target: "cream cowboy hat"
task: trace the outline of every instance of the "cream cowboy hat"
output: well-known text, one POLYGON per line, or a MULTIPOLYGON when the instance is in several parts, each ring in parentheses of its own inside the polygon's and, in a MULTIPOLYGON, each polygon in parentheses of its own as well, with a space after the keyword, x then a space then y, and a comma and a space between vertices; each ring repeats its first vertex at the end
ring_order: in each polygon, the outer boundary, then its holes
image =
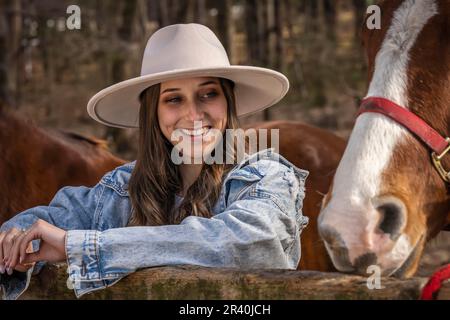
POLYGON ((99 122, 109 126, 124 128, 133 128, 139 126, 139 96, 142 91, 151 86, 164 81, 179 78, 205 76, 226 78, 232 80, 235 84, 236 107, 238 116, 249 114, 269 107, 281 100, 289 90, 289 81, 283 74, 269 69, 249 66, 230 65, 226 51, 216 35, 206 26, 192 23, 171 25, 158 30, 148 40, 143 57, 141 71, 141 76, 117 83, 102 90, 93 96, 88 103, 87 108, 89 115, 99 122))

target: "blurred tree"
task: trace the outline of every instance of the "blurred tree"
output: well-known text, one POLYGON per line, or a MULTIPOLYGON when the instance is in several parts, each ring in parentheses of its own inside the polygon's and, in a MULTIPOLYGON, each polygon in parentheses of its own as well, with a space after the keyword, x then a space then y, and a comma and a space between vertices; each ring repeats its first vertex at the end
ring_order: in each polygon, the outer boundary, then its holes
POLYGON ((335 39, 336 25, 337 7, 339 3, 339 0, 323 0, 324 11, 324 15, 326 34, 328 39, 334 41, 335 39))
POLYGON ((355 38, 359 38, 361 29, 363 24, 366 12, 367 2, 366 0, 352 0, 354 15, 355 17, 354 22, 355 38))
POLYGON ((0 3, 0 26, 2 30, 0 30, 0 42, 4 42, 0 46, 4 45, 3 51, 0 55, 0 71, 3 75, 0 74, 0 90, 5 99, 10 107, 18 108, 20 101, 20 73, 23 68, 22 51, 22 27, 23 23, 22 18, 22 8, 20 0, 2 0, 0 3))
POLYGON ((0 2, 0 108, 5 104, 10 104, 11 100, 8 88, 8 71, 7 52, 8 54, 7 45, 7 32, 8 28, 7 27, 6 8, 4 2, 0 2))
POLYGON ((284 32, 283 34, 284 28, 284 23, 286 20, 285 8, 286 0, 274 0, 274 7, 275 31, 274 29, 276 42, 275 53, 275 59, 274 68, 282 72, 286 71, 285 70, 284 61, 284 32))
POLYGON ((206 24, 207 22, 207 17, 206 0, 198 0, 196 3, 197 6, 196 9, 197 14, 195 19, 198 23, 202 24, 206 24))
POLYGON ((221 0, 216 3, 216 7, 218 11, 217 18, 217 27, 218 35, 225 49, 230 57, 232 56, 231 47, 231 36, 232 38, 234 24, 232 22, 232 15, 231 11, 232 5, 232 0, 221 0))
POLYGON ((246 38, 247 60, 247 64, 250 64, 252 62, 257 63, 261 60, 260 56, 260 52, 258 46, 259 39, 258 28, 258 17, 256 8, 258 0, 245 0, 245 18, 246 38))
MULTIPOLYGON (((127 74, 126 67, 130 53, 128 48, 130 43, 132 43, 134 38, 135 33, 139 24, 140 17, 138 14, 138 0, 129 0, 124 2, 120 12, 121 23, 117 30, 119 41, 116 43, 117 47, 112 59, 111 72, 112 77, 111 82, 115 84, 132 76, 127 74)), ((125 136, 124 130, 118 128, 108 127, 104 136, 109 140, 115 142, 116 152, 121 153, 126 151, 128 142, 125 136)))

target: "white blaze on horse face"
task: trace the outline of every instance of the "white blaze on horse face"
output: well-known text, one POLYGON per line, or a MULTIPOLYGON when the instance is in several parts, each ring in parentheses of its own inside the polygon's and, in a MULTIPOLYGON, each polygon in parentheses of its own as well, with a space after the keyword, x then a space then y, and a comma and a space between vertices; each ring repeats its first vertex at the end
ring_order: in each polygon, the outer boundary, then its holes
MULTIPOLYGON (((387 234, 374 233, 380 221, 380 214, 376 211, 375 204, 383 186, 382 175, 388 165, 397 145, 409 134, 406 129, 384 116, 371 113, 364 113, 357 119, 346 149, 336 172, 330 200, 319 217, 319 229, 331 228, 335 230, 348 250, 348 257, 352 265, 357 258, 368 252, 374 252, 377 256, 377 262, 383 269, 399 267, 413 249, 406 234, 402 234, 396 242, 392 241, 387 234)), ((407 83, 407 70, 410 50, 414 45, 418 35, 431 17, 438 13, 435 1, 431 0, 423 0, 419 1, 405 0, 395 12, 388 31, 376 57, 374 72, 367 96, 377 96, 389 99, 404 107, 408 108, 407 83)), ((333 259, 332 247, 326 246, 331 254, 333 259)))

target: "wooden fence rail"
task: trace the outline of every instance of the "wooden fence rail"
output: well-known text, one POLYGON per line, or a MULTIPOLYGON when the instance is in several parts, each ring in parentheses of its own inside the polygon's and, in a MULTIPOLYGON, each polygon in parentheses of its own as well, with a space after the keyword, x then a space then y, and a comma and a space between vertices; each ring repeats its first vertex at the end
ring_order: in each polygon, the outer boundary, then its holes
MULTIPOLYGON (((325 273, 309 271, 269 270, 253 270, 219 269, 194 266, 175 266, 171 267, 160 267, 143 269, 128 276, 111 287, 84 295, 80 299, 232 299, 267 299, 271 300, 282 299, 419 299, 422 287, 426 284, 427 278, 418 277, 407 279, 381 278, 381 289, 368 289, 366 277, 333 273, 325 273)), ((47 265, 39 275, 34 276, 28 289, 20 298, 25 299, 76 299, 73 290, 67 288, 67 280, 66 265, 47 265)), ((446 284, 441 291, 439 298, 444 299, 450 299, 450 284, 446 284)))

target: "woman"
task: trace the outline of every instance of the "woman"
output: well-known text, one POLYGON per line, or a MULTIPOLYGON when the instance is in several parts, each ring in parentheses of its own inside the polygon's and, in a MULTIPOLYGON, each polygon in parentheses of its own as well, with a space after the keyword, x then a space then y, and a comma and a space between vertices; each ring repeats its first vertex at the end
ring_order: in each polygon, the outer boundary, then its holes
POLYGON ((211 30, 200 24, 177 24, 160 29, 148 40, 143 59, 141 76, 116 84, 97 93, 88 103, 88 112, 97 121, 115 127, 140 127, 138 160, 108 172, 95 187, 66 187, 60 190, 49 205, 28 209, 3 224, 0 229, 0 279, 7 299, 15 299, 25 290, 33 270, 38 271, 45 261, 54 262, 67 261, 69 277, 73 284, 76 296, 111 285, 138 268, 163 265, 192 264, 213 267, 260 268, 296 268, 300 258, 299 234, 308 221, 301 213, 307 171, 299 169, 271 149, 266 149, 237 160, 234 144, 225 138, 229 131, 237 128, 237 116, 261 110, 279 101, 288 90, 288 80, 282 74, 268 69, 245 66, 230 66, 224 47, 211 30), (217 161, 221 155, 235 161, 217 161))

